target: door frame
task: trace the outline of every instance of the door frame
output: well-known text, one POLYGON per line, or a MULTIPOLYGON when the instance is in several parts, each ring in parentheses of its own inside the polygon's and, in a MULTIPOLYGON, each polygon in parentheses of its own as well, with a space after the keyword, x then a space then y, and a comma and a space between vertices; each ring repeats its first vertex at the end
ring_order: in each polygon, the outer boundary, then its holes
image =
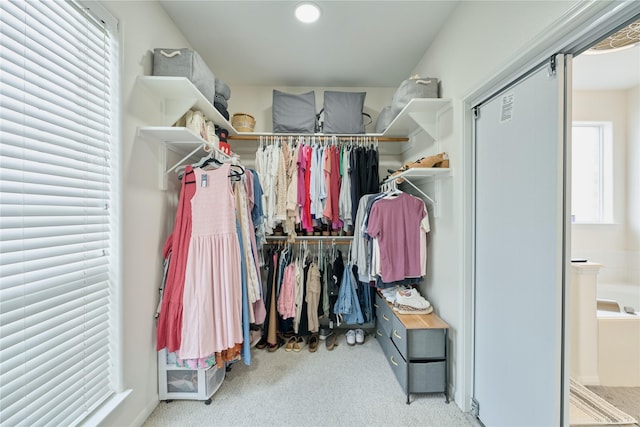
MULTIPOLYGON (((638 18, 640 14, 640 2, 633 0, 624 0, 615 2, 586 1, 577 4, 557 21, 545 34, 506 66, 492 78, 462 97, 463 149, 463 164, 465 173, 463 179, 463 284, 463 316, 465 352, 464 361, 463 395, 464 399, 462 408, 465 412, 472 411, 475 343, 474 338, 475 332, 474 317, 475 285, 474 281, 475 261, 474 249, 475 245, 475 145, 473 107, 485 100, 498 93, 504 88, 549 60, 554 54, 561 53, 576 56, 592 46, 598 41, 638 18)), ((563 424, 568 425, 569 357, 563 357, 563 424)), ((569 316, 568 290, 570 277, 567 273, 570 267, 570 261, 565 264, 565 275, 566 279, 563 300, 565 319, 569 316)), ((563 347, 569 349, 570 341, 568 326, 564 325, 562 333, 563 347)), ((567 70, 567 91, 572 90, 571 77, 571 66, 567 70)), ((571 98, 564 101, 570 118, 571 98)), ((569 192, 569 177, 565 177, 564 190, 569 192)), ((570 240, 570 227, 567 227, 566 239, 570 240)), ((565 224, 570 224, 570 219, 566 213, 565 224)), ((565 166, 569 155, 569 150, 565 155, 565 166)), ((566 168, 565 174, 571 170, 566 168)), ((570 149, 570 143, 566 146, 570 149)))

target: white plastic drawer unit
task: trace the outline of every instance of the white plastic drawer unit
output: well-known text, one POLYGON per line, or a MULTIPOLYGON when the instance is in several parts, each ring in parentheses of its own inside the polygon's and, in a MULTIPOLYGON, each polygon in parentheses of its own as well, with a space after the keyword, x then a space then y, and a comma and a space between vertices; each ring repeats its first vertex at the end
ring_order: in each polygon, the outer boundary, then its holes
POLYGON ((164 349, 158 352, 159 392, 159 396, 160 400, 171 400, 175 399, 190 400, 202 400, 207 404, 211 403, 211 398, 221 385, 225 377, 225 369, 220 369, 215 366, 205 369, 197 369, 185 368, 177 366, 175 353, 169 353, 164 349))

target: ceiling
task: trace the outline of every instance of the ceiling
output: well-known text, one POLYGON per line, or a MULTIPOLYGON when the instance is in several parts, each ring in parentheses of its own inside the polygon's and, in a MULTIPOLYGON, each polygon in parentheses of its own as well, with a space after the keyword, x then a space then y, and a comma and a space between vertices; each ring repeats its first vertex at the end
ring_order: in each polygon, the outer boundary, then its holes
MULTIPOLYGON (((230 85, 360 87, 395 87, 410 74, 460 1, 314 1, 322 9, 320 20, 312 24, 299 23, 294 16, 294 7, 299 1, 202 1, 160 0, 161 4, 192 46, 204 59, 217 76, 230 85)), ((640 45, 632 49, 596 55, 583 54, 575 57, 573 87, 579 90, 624 89, 640 84, 640 45)), ((447 76, 439 76, 443 81, 447 76)))
POLYGON ((217 76, 230 85, 367 87, 395 87, 409 76, 459 1, 314 1, 321 9, 321 18, 313 24, 304 24, 295 20, 294 11, 297 1, 190 1, 160 0, 161 4, 194 48, 204 59, 217 76))
POLYGON ((574 59, 573 68, 573 89, 580 90, 617 90, 628 89, 635 86, 640 85, 640 44, 632 48, 604 53, 593 54, 585 53, 579 55, 574 59))

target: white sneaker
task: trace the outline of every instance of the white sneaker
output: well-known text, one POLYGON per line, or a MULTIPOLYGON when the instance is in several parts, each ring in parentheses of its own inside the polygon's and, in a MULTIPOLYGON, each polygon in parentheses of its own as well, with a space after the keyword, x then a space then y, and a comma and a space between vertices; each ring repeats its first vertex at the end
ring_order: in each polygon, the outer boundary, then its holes
POLYGON ((361 329, 356 329, 355 332, 355 340, 357 344, 362 344, 364 343, 365 335, 364 331, 361 329))
POLYGON ((396 296, 395 302, 399 304, 408 306, 419 309, 425 309, 429 308, 430 304, 426 299, 422 297, 416 289, 408 289, 410 290, 397 291, 396 296))
POLYGON ((354 330, 348 330, 346 334, 346 338, 347 344, 352 346, 355 345, 356 341, 356 331, 354 330))

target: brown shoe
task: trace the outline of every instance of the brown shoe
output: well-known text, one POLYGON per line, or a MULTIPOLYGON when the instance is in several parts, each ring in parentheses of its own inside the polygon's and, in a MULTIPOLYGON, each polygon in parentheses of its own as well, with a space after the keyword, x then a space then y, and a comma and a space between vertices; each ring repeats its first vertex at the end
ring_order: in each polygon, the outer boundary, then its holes
POLYGON ((304 338, 300 336, 297 336, 293 345, 293 351, 296 352, 300 352, 302 348, 306 345, 304 338))
POLYGON ((446 152, 441 153, 428 157, 424 157, 406 165, 409 168, 444 168, 449 167, 449 158, 446 152))
POLYGON ((309 351, 312 352, 316 352, 318 347, 319 342, 319 338, 318 334, 312 334, 309 338, 308 345, 309 343, 309 351))
POLYGON ((337 347, 337 343, 338 335, 334 332, 333 332, 326 338, 325 342, 327 350, 333 350, 336 345, 337 347))

